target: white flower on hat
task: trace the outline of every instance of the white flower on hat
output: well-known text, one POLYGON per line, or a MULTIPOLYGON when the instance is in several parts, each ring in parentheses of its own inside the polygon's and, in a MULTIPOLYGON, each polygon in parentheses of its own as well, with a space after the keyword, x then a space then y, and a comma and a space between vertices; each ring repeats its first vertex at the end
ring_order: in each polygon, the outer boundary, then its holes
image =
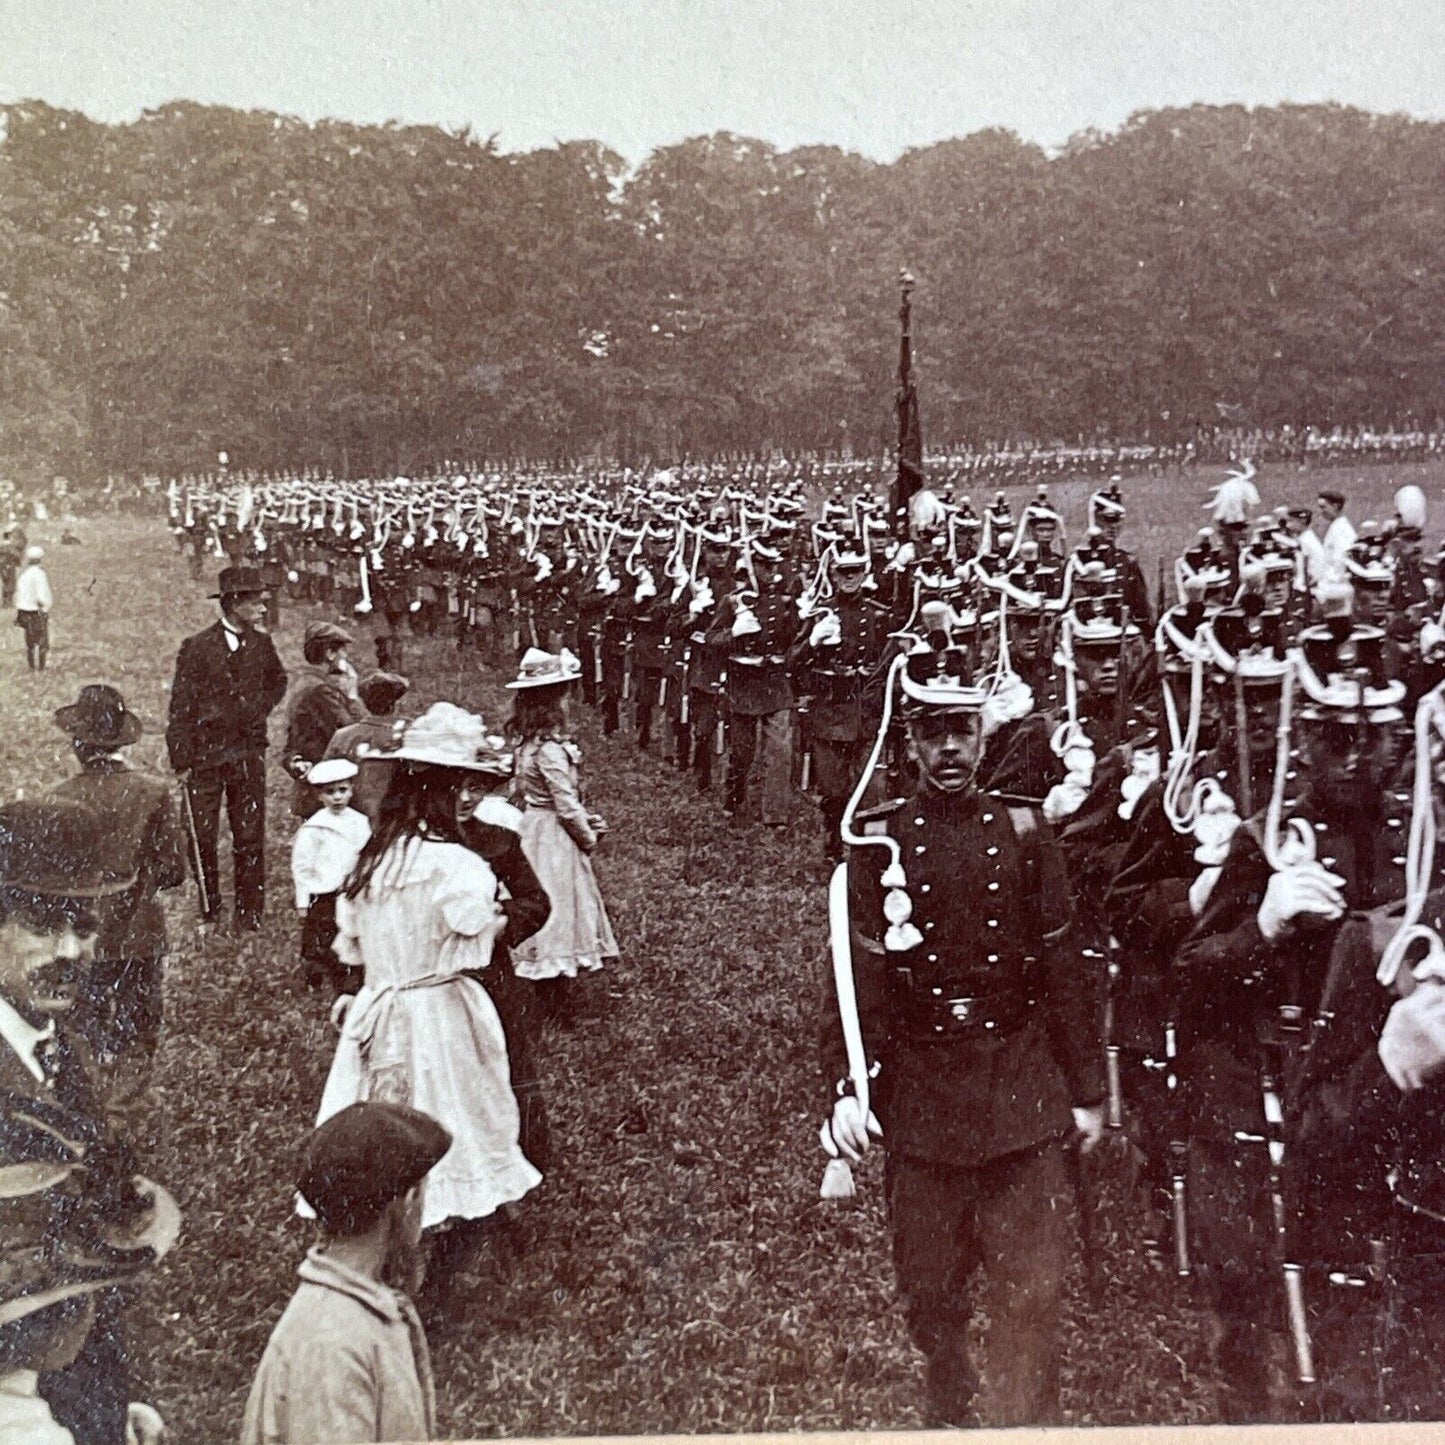
POLYGON ((479 771, 495 771, 500 767, 495 744, 488 737, 483 719, 449 702, 437 702, 404 728, 399 749, 386 756, 402 761, 479 771))

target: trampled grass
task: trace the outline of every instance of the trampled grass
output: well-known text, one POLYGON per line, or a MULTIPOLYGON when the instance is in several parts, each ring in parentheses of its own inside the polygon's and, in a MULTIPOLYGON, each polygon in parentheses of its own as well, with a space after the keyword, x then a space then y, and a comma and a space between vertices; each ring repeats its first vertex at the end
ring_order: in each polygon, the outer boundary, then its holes
MULTIPOLYGON (((798 799, 793 829, 729 828, 711 799, 621 735, 608 742, 580 702, 575 710, 589 801, 613 823, 596 863, 625 957, 584 987, 581 1018, 547 1035, 542 1052, 556 1153, 549 1178, 521 1210, 521 1249, 496 1249, 463 1282, 457 1325, 434 1346, 443 1432, 459 1437, 527 1434, 917 1427, 920 1371, 895 1306, 876 1158, 860 1171, 855 1205, 821 1204, 816 1129, 824 1099, 814 1057, 826 956, 824 873, 812 808, 798 799)), ((234 1439, 248 1385, 309 1236, 290 1208, 295 1155, 309 1128, 332 1050, 320 1003, 301 986, 287 880, 289 782, 273 767, 269 817, 267 926, 259 937, 197 937, 193 893, 172 897, 167 1021, 147 1163, 180 1197, 187 1223, 180 1247, 138 1294, 133 1314, 139 1370, 181 1443, 234 1439)), ((67 742, 48 716, 88 681, 113 681, 149 725, 134 759, 162 768, 166 690, 179 640, 212 619, 211 607, 158 522, 83 522, 84 547, 60 548, 39 528, 57 598, 50 671, 27 674, 18 630, 7 627, 0 657, 0 779, 36 793, 72 770, 67 742)), ((1106 1290, 1096 1305, 1070 1285, 1064 1405, 1072 1423, 1185 1423, 1213 1418, 1212 1384, 1200 1321, 1182 1290, 1147 1271, 1110 1168, 1099 1167, 1098 1233, 1106 1290)), ((412 712, 442 696, 499 719, 506 696, 470 653, 441 637, 407 639, 412 712)), ((1202 477, 1126 482, 1130 540, 1148 566, 1164 540, 1176 548, 1204 518, 1202 477)), ((1351 513, 1386 512, 1394 485, 1416 479, 1438 498, 1440 477, 1402 470, 1265 474, 1264 501, 1311 500, 1324 478, 1359 499, 1351 513)), ((322 610, 287 606, 277 642, 289 666, 299 661, 299 624, 322 610)), ((1076 536, 1088 485, 1052 488, 1076 536)))

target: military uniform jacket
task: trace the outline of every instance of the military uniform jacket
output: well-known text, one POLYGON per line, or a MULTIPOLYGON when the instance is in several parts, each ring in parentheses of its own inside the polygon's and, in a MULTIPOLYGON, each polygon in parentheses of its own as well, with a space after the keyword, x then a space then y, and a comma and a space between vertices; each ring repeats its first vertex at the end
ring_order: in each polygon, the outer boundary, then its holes
MULTIPOLYGON (((1022 833, 1003 799, 974 791, 949 795, 926 788, 912 798, 878 808, 864 826, 871 834, 885 831, 899 841, 922 944, 901 953, 885 950, 880 873, 887 860, 881 847, 854 848, 848 861, 853 957, 865 1049, 879 1064, 873 1103, 889 1150, 911 1158, 971 1168, 1064 1135, 1072 1127, 1071 1106, 1093 1105, 1103 1098, 1102 973, 1065 942, 1071 923, 1062 857, 1045 823, 1034 812, 1022 833), (942 1020, 958 1009, 972 1010, 976 1022, 952 1030, 942 1020)), ((847 1072, 835 1000, 830 994, 825 1046, 831 1079, 847 1072)))
POLYGON ((873 737, 881 704, 881 692, 874 698, 871 687, 888 650, 890 621, 886 608, 865 596, 839 597, 831 604, 838 617, 840 640, 836 645, 813 646, 809 639, 816 620, 805 622, 787 657, 799 691, 809 696, 809 728, 814 739, 841 742, 856 742, 873 737))
MULTIPOLYGON (((633 647, 632 659, 635 670, 662 671, 669 661, 666 645, 670 639, 672 609, 667 596, 660 593, 640 602, 628 601, 627 607, 633 647)), ((664 588, 670 588, 671 584, 667 578, 662 578, 664 588)))
MULTIPOLYGON (((1347 920, 1320 928, 1285 933, 1272 942, 1259 931, 1257 918, 1272 872, 1261 847, 1261 815, 1240 826, 1207 904, 1176 956, 1179 1042, 1187 1109, 1199 1132, 1230 1140, 1238 1129, 1260 1133, 1262 1069, 1267 1061, 1275 1065, 1281 1086, 1297 1061, 1293 1056, 1308 1037, 1305 1029, 1281 1032, 1281 1006, 1298 1009, 1303 1026, 1318 1014, 1332 949, 1347 920)), ((1369 909, 1403 896, 1404 837, 1397 820, 1366 820, 1359 836, 1322 821, 1314 823, 1318 861, 1346 879, 1345 900, 1352 910, 1369 909)))
POLYGON ((171 765, 177 770, 210 768, 266 752, 268 716, 286 693, 287 675, 269 635, 242 629, 239 650, 232 652, 225 641, 223 624, 219 621, 181 643, 172 687, 166 739, 171 765))
POLYGON ((731 711, 740 716, 766 715, 791 708, 794 699, 786 665, 786 654, 796 635, 796 610, 792 597, 781 591, 758 596, 750 606, 761 626, 761 632, 734 639, 730 633, 743 599, 737 592, 723 599, 707 632, 708 643, 727 647, 728 667, 726 693, 731 711))
POLYGON ((146 773, 132 771, 121 763, 109 763, 102 770, 82 772, 56 786, 53 795, 91 807, 102 819, 105 868, 120 877, 135 875, 136 883, 125 892, 96 900, 98 920, 97 957, 114 960, 156 957, 166 949, 165 915, 156 895, 159 890, 178 887, 185 881, 187 869, 186 844, 170 784, 146 773))

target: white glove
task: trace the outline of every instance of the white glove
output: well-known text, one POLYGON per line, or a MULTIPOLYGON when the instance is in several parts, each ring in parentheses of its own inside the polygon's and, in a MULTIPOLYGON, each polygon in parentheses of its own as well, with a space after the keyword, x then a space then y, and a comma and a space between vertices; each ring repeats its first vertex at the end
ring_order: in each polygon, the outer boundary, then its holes
POLYGON ((1105 1119, 1103 1104, 1087 1107, 1072 1107, 1071 1112, 1075 1128, 1080 1138, 1080 1146, 1083 1152, 1089 1152, 1099 1143, 1103 1136, 1105 1119))
POLYGON ((1042 810, 1046 820, 1051 824, 1056 824, 1077 813, 1088 796, 1089 786, 1076 774, 1070 773, 1063 782, 1052 787, 1043 802, 1042 810))
POLYGON ((845 1095, 836 1101, 830 1121, 824 1125, 820 1135, 826 1151, 835 1156, 840 1153, 853 1162, 858 1161, 871 1145, 870 1136, 882 1137, 882 1128, 870 1110, 865 1119, 857 1098, 851 1095, 845 1095))
POLYGON ((151 1405, 141 1402, 132 1402, 127 1405, 126 1445, 159 1445, 166 1432, 165 1421, 151 1405))
POLYGON ((1288 924, 1298 920, 1327 920, 1340 918, 1346 910, 1340 890, 1345 880, 1330 872, 1317 862, 1302 862, 1277 871, 1271 877, 1265 897, 1257 912, 1257 921, 1261 934, 1270 941, 1276 940, 1288 924))
POLYGON ((1378 1055, 1391 1079, 1402 1092, 1409 1093, 1419 1089, 1445 1066, 1445 987, 1432 982, 1422 984, 1391 1008, 1377 1045, 1378 1055))
POLYGON ((841 631, 839 619, 835 612, 829 611, 815 624, 810 633, 809 644, 813 647, 838 645, 841 641, 841 631))
POLYGON ((755 614, 745 606, 739 606, 731 630, 731 634, 734 639, 751 635, 755 635, 761 632, 761 626, 755 614))
POLYGON ((890 559, 885 570, 890 571, 902 571, 912 564, 918 552, 912 542, 905 542, 897 548, 890 559))

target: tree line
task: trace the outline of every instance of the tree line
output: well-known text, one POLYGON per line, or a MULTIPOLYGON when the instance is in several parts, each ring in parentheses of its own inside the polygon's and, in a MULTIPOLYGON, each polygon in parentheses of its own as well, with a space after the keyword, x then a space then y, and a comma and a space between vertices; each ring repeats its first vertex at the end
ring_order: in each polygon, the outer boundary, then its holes
POLYGON ((236 467, 398 471, 498 455, 563 458, 598 451, 628 461, 784 447, 878 451, 891 437, 900 267, 917 276, 913 318, 924 437, 930 445, 1010 437, 1179 439, 1226 407, 1262 425, 1436 419, 1445 409, 1445 125, 1331 105, 1186 108, 1139 113, 1114 133, 1083 132, 1054 154, 997 129, 911 151, 887 165, 828 146, 789 150, 722 132, 656 150, 634 170, 596 141, 507 155, 471 131, 320 121, 177 102, 111 126, 31 100, 0 108, 0 471, 22 479, 207 468, 224 448, 236 467))

